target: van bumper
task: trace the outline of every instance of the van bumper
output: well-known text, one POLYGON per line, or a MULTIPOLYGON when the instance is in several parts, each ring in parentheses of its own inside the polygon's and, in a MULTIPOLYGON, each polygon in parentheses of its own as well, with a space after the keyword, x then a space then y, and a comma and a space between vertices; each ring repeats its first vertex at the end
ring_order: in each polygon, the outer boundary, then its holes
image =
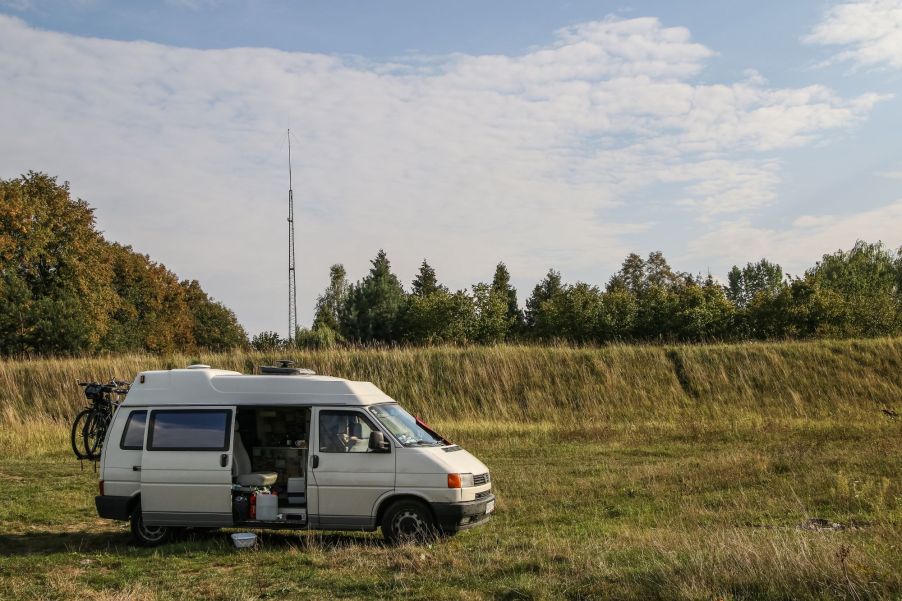
POLYGON ((130 502, 133 497, 123 496, 102 495, 100 496, 95 496, 95 503, 99 517, 107 519, 122 520, 130 520, 130 502))
POLYGON ((431 503, 431 507, 435 515, 438 527, 441 531, 451 533, 475 527, 488 522, 494 512, 486 513, 487 504, 495 502, 495 495, 490 495, 489 497, 475 501, 452 503, 431 503))

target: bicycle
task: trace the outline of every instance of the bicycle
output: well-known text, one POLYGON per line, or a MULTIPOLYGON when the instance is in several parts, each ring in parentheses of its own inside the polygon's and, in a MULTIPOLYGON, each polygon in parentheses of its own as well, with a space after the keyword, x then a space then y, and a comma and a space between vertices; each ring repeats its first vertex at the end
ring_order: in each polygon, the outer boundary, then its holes
POLYGON ((84 393, 90 404, 76 415, 71 428, 70 439, 72 449, 78 459, 96 460, 100 458, 100 454, 107 429, 114 413, 121 401, 121 397, 128 393, 130 383, 114 380, 104 384, 93 382, 84 382, 78 381, 78 385, 84 387, 84 393))

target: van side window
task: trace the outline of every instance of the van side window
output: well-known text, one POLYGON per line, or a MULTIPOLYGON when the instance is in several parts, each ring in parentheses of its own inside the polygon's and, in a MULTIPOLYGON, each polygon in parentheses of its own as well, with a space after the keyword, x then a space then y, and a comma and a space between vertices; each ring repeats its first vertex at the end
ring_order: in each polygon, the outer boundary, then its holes
POLYGON ((363 453, 368 452, 369 439, 370 433, 376 429, 373 425, 363 414, 352 411, 330 411, 319 412, 319 451, 326 453, 363 453))
POLYGON ((132 411, 127 420, 120 443, 120 448, 124 450, 143 450, 145 428, 147 411, 142 409, 141 411, 132 411))
POLYGON ((231 432, 231 411, 227 410, 211 409, 213 410, 156 410, 151 412, 147 449, 153 451, 165 450, 170 451, 228 451, 231 432))

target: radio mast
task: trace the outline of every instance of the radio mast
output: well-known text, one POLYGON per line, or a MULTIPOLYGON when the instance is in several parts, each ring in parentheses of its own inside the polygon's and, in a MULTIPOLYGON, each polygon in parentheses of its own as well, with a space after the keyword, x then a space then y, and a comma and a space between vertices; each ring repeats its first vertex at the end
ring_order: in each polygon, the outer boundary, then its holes
POLYGON ((288 212, 288 287, 288 341, 292 342, 295 338, 297 327, 297 316, 295 262, 295 248, 294 215, 292 181, 291 148, 291 140, 290 129, 288 129, 288 153, 289 175, 288 212))

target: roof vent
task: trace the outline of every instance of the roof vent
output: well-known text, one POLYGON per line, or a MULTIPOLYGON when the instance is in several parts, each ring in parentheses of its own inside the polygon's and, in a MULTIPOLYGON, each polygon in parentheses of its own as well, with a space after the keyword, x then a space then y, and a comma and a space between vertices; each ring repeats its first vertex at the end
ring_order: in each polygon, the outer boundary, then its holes
POLYGON ((261 366, 260 368, 261 374, 266 375, 315 375, 315 371, 308 369, 294 367, 294 362, 289 360, 278 360, 276 366, 261 366))
POLYGON ((200 364, 194 364, 187 366, 186 369, 210 369, 210 365, 200 364))

